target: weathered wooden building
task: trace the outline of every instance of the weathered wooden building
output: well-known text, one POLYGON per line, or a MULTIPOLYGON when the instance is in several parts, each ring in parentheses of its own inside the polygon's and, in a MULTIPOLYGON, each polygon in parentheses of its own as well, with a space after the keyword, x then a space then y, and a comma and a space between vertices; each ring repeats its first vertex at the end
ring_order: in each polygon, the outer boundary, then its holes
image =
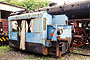
POLYGON ((12 12, 21 11, 26 11, 28 9, 14 5, 2 2, 0 2, 0 45, 7 44, 8 44, 8 18, 12 12))
POLYGON ((8 32, 8 18, 12 12, 21 11, 26 11, 28 9, 14 5, 2 2, 0 2, 0 33, 1 31, 4 32, 8 32))
POLYGON ((0 19, 7 19, 11 12, 19 11, 26 10, 26 8, 21 7, 14 5, 2 2, 0 2, 0 19))

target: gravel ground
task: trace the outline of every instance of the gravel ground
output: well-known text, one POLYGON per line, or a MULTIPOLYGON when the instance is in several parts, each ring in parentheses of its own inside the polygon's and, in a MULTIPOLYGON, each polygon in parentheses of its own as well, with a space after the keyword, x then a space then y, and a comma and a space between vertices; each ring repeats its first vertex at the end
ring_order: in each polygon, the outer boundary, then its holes
POLYGON ((2 46, 4 47, 0 47, 0 60, 90 60, 90 50, 83 49, 79 48, 74 48, 74 51, 72 53, 63 55, 62 58, 57 58, 54 56, 46 56, 38 54, 26 52, 24 51, 14 50, 10 48, 8 47, 10 46, 2 46))

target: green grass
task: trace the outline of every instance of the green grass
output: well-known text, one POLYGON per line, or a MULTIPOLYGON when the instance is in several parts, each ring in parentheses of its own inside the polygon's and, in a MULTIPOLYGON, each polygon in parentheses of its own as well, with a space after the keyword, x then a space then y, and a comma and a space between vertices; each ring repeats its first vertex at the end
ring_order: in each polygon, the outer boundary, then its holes
POLYGON ((35 59, 36 58, 40 60, 47 60, 49 58, 45 56, 39 57, 35 57, 35 55, 31 55, 28 57, 25 58, 28 59, 35 59))
POLYGON ((39 60, 45 60, 49 57, 44 56, 40 58, 39 56, 39 60))
POLYGON ((8 46, 1 46, 0 49, 0 55, 6 56, 7 55, 3 52, 7 52, 10 51, 10 47, 8 46))
POLYGON ((61 60, 64 60, 66 58, 62 57, 61 60))
POLYGON ((33 55, 28 56, 30 57, 26 57, 26 59, 35 59, 35 56, 33 55))
POLYGON ((10 47, 8 46, 1 46, 0 49, 1 52, 6 52, 10 51, 10 47))

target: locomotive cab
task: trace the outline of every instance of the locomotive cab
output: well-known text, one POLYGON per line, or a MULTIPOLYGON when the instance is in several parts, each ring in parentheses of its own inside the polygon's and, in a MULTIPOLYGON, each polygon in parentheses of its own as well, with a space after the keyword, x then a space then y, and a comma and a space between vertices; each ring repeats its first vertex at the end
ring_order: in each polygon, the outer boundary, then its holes
POLYGON ((61 55, 69 51, 70 50, 69 47, 72 39, 72 35, 71 31, 73 27, 74 26, 69 26, 67 22, 68 21, 68 17, 65 15, 55 15, 53 16, 44 11, 40 12, 28 13, 24 14, 11 16, 8 18, 9 26, 9 45, 10 47, 19 49, 28 51, 37 53, 41 54, 48 55, 48 54, 57 56, 61 57, 61 55))

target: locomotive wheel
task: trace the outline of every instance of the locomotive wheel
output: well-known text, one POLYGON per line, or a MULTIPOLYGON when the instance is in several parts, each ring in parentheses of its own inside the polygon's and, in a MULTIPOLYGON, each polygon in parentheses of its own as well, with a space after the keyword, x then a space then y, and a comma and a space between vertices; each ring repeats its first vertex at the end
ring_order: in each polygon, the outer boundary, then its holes
POLYGON ((83 39, 77 38, 75 38, 74 41, 73 46, 76 47, 82 47, 84 44, 82 40, 83 39))
POLYGON ((82 37, 80 37, 76 36, 78 37, 73 37, 74 39, 73 46, 76 47, 82 47, 84 44, 85 46, 85 44, 87 40, 87 35, 84 29, 80 27, 75 27, 75 31, 74 35, 78 35, 82 37))

